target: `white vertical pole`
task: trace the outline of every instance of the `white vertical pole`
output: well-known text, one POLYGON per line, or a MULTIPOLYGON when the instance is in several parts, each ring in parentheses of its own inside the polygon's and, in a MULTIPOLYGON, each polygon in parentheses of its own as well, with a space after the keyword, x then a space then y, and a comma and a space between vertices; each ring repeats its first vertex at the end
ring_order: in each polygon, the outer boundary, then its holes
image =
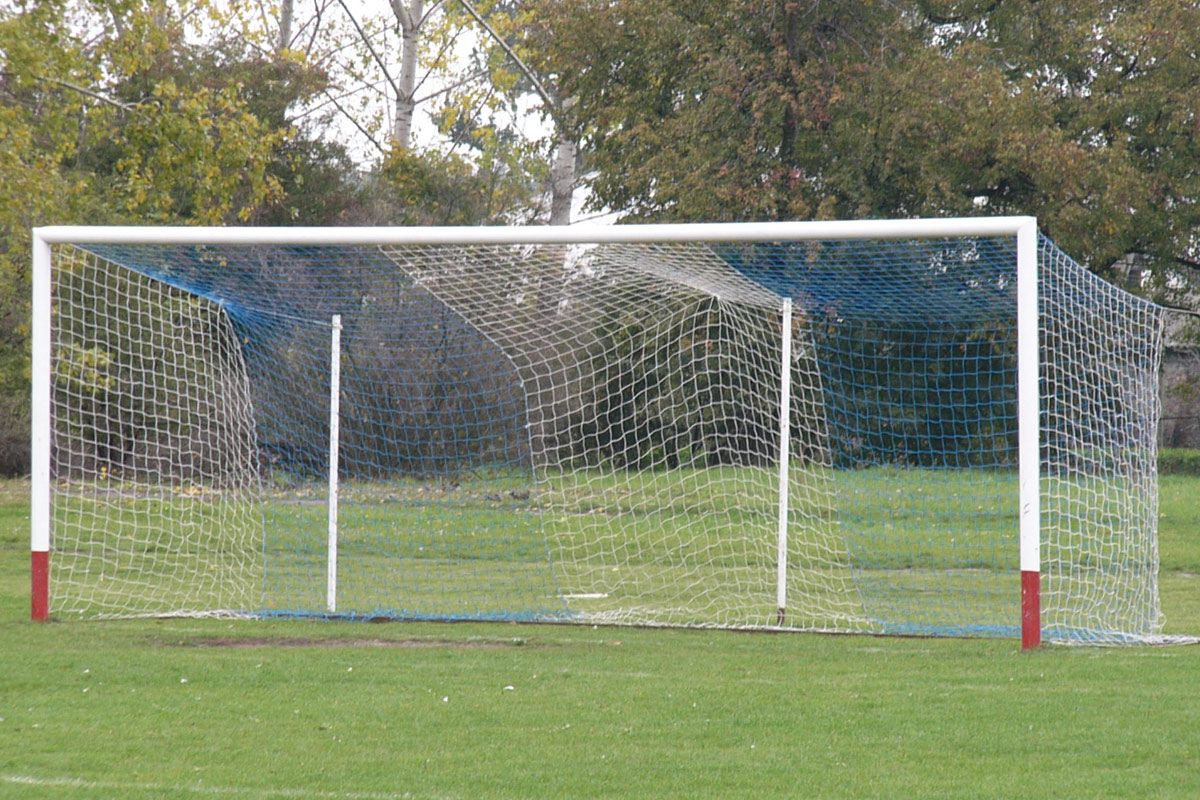
POLYGON ((792 320, 792 300, 784 299, 782 308, 781 357, 780 384, 781 388, 779 415, 779 482, 777 560, 777 621, 781 625, 785 622, 787 600, 788 523, 789 509, 790 412, 791 402, 792 320))
POLYGON ((50 490, 51 470, 51 325, 52 303, 50 246, 35 228, 32 239, 32 295, 31 484, 31 618, 40 622, 49 618, 49 567, 51 496, 50 490))
POLYGON ((338 537, 338 499, 340 372, 340 343, 342 328, 341 315, 332 315, 331 334, 329 418, 329 488, 328 513, 327 593, 327 610, 331 613, 336 613, 338 537))
POLYGON ((1019 468, 1021 605, 1022 648, 1027 649, 1037 647, 1041 641, 1040 586, 1040 417, 1039 376, 1040 372, 1038 258, 1038 238, 1036 221, 1029 221, 1017 230, 1017 283, 1019 468))

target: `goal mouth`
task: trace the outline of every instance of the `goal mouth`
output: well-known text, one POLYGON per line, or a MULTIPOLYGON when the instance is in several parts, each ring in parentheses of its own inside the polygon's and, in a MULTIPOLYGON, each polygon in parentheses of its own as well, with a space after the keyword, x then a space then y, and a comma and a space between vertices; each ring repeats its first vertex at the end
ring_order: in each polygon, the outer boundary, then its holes
POLYGON ((1148 641, 1162 636, 1157 584, 1155 439, 1163 310, 1105 283, 1039 236, 1031 218, 564 228, 292 229, 52 228, 35 230, 34 549, 35 557, 35 618, 234 614, 260 617, 547 622, 778 629, 1105 643, 1148 641))

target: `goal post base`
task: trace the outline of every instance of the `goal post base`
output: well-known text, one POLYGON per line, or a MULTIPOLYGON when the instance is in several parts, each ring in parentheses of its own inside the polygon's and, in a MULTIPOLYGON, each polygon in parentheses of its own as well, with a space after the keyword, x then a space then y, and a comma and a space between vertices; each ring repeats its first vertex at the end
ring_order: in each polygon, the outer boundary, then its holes
POLYGON ((31 617, 33 621, 43 622, 49 620, 49 551, 31 551, 31 617))
POLYGON ((1036 648, 1041 645, 1040 602, 1040 571, 1023 570, 1021 574, 1021 596, 1022 618, 1021 631, 1022 649, 1027 650, 1036 648))

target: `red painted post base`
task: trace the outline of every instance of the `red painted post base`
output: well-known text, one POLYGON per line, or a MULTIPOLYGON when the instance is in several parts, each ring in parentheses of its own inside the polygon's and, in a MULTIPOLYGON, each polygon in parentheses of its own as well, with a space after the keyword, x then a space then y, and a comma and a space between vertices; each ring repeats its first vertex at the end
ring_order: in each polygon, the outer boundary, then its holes
POLYGON ((1022 649, 1031 649, 1039 647, 1041 643, 1040 594, 1040 573, 1036 571, 1021 571, 1021 629, 1022 649))
POLYGON ((49 617, 49 552, 43 551, 32 551, 31 556, 31 620, 36 621, 47 621, 49 617))

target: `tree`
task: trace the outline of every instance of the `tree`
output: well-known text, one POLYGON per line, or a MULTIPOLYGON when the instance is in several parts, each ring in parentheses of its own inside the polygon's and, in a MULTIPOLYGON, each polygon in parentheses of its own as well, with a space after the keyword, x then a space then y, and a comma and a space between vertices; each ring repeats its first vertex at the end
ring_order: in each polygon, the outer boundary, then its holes
POLYGON ((629 219, 787 219, 1031 212, 1066 249, 1102 270, 1127 253, 1144 254, 1158 277, 1196 268, 1199 187, 1200 7, 1167 0, 1125 6, 1099 0, 987 3, 947 0, 850 4, 789 0, 738 0, 719 4, 693 0, 596 0, 567 4, 543 0, 534 4, 549 33, 541 42, 565 92, 580 99, 593 207, 621 208, 629 219))
POLYGON ((579 99, 575 114, 586 123, 593 206, 623 209, 629 217, 643 219, 774 219, 814 217, 820 204, 819 155, 843 81, 861 70, 864 58, 875 57, 892 46, 889 37, 904 33, 888 27, 895 20, 882 10, 840 4, 740 1, 720 4, 683 0, 663 3, 646 0, 560 4, 547 1, 536 5, 548 32, 542 39, 547 62, 555 66, 564 93, 579 99))
POLYGON ((540 62, 541 70, 535 66, 538 49, 530 46, 546 30, 531 16, 520 12, 518 8, 501 3, 491 4, 492 20, 487 19, 470 0, 457 0, 457 4, 486 34, 484 45, 477 49, 492 66, 487 72, 493 86, 512 99, 511 106, 515 113, 517 105, 515 98, 531 92, 541 103, 543 117, 551 123, 549 187, 550 200, 549 225, 565 225, 570 223, 577 178, 579 131, 572 113, 576 100, 555 87, 552 76, 540 62))
POLYGON ((1126 254, 1139 254, 1151 274, 1161 280, 1200 268, 1200 223, 1200 58, 1200 5, 1163 0, 1124 4, 1091 0, 1069 0, 1049 6, 1024 0, 999 5, 928 0, 920 5, 930 25, 943 33, 945 50, 953 57, 967 49, 978 48, 1008 83, 1023 83, 1044 98, 1052 114, 1051 125, 1079 151, 1075 159, 1059 166, 1058 173, 1090 176, 1094 191, 1083 194, 1077 185, 1063 187, 1053 198, 1049 216, 1055 222, 1064 245, 1086 255, 1094 267, 1105 268, 1126 254))
POLYGON ((94 2, 80 8, 64 2, 35 3, 0 18, 0 239, 0 470, 24 470, 28 457, 29 232, 32 226, 55 223, 173 222, 218 224, 248 220, 280 196, 280 182, 269 173, 273 157, 286 132, 261 120, 249 110, 245 86, 233 79, 235 58, 192 43, 186 31, 199 5, 184 10, 160 1, 135 8, 125 3, 94 2))

